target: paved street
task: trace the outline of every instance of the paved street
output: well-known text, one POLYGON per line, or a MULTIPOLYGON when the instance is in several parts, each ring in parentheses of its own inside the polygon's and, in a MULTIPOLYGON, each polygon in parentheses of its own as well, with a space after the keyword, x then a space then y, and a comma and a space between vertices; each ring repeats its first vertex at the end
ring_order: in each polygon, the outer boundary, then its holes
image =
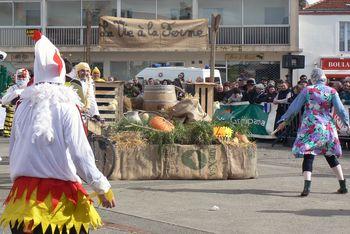
MULTIPOLYGON (((303 186, 300 165, 302 161, 291 157, 290 149, 279 145, 272 148, 270 144, 264 143, 258 143, 259 170, 259 179, 250 180, 210 181, 112 181, 113 190, 117 196, 118 206, 112 210, 98 209, 105 223, 105 227, 93 233, 350 233, 350 195, 339 195, 334 193, 338 187, 338 183, 323 158, 319 158, 315 161, 313 182, 311 195, 305 199, 298 196, 303 186), (219 207, 219 211, 210 211, 210 208, 215 205, 219 207)), ((0 165, 0 196, 2 201, 11 185, 8 176, 8 165, 0 165)), ((341 160, 346 176, 350 178, 350 152, 345 152, 345 157, 341 160)), ((0 144, 0 152, 2 156, 6 155, 7 142, 2 140, 0 144)))

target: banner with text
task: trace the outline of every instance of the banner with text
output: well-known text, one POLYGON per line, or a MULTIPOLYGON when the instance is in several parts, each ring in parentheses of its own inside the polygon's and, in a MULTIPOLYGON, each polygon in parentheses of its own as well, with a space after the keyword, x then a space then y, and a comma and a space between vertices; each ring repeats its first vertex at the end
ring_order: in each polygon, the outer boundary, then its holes
POLYGON ((104 47, 111 47, 132 50, 152 50, 162 48, 162 50, 206 50, 208 46, 208 19, 182 20, 153 20, 137 19, 123 18, 108 16, 102 16, 100 19, 99 31, 100 45, 104 47))
POLYGON ((236 103, 227 105, 221 105, 220 109, 216 111, 214 117, 220 120, 227 121, 231 121, 234 123, 239 123, 243 122, 249 124, 250 127, 251 137, 273 139, 277 137, 270 134, 274 131, 274 125, 276 114, 277 105, 269 103, 255 104, 249 104, 249 102, 240 102, 236 103))

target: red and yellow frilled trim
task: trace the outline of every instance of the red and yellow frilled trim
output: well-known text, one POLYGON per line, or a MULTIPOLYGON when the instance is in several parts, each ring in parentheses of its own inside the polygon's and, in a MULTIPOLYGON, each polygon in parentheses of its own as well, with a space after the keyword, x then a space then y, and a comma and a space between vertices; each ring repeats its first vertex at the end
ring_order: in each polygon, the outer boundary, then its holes
POLYGON ((20 223, 24 222, 25 228, 32 230, 41 223, 44 233, 50 224, 53 230, 57 227, 61 233, 64 226, 68 230, 74 227, 78 233, 83 226, 86 231, 93 227, 95 229, 102 226, 102 221, 86 192, 80 183, 55 179, 45 179, 29 177, 20 177, 15 181, 8 197, 5 202, 6 207, 0 219, 0 226, 5 228, 11 224, 20 223))

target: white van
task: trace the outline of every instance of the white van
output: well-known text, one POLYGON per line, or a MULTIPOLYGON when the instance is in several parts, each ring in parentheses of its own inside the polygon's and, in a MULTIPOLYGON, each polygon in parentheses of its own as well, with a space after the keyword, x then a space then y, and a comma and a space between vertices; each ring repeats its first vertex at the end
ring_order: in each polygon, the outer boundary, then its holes
MULTIPOLYGON (((161 80, 168 80, 173 81, 177 78, 180 73, 184 73, 184 79, 186 80, 190 80, 194 83, 199 76, 204 82, 210 77, 210 69, 206 69, 190 67, 160 67, 152 68, 154 67, 150 67, 144 69, 136 75, 137 78, 142 79, 146 81, 150 78, 161 80)), ((222 84, 222 82, 219 70, 215 69, 214 72, 214 82, 220 84, 222 84)))

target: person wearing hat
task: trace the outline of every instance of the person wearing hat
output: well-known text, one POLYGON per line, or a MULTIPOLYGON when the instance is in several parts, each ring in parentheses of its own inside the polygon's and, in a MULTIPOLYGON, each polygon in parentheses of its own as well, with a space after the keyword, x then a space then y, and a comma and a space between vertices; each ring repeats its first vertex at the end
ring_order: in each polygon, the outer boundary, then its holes
POLYGON ((101 73, 99 69, 97 68, 99 67, 94 67, 94 69, 92 71, 92 77, 94 81, 94 82, 98 83, 97 82, 101 83, 105 83, 106 81, 102 78, 101 77, 101 73))
POLYGON ((312 69, 311 78, 313 85, 305 87, 292 103, 285 114, 278 120, 278 124, 277 131, 283 130, 286 126, 287 122, 291 120, 295 114, 299 113, 303 105, 305 108, 303 115, 301 126, 299 127, 297 137, 294 143, 292 151, 295 156, 303 158, 302 168, 304 179, 304 188, 300 196, 308 196, 310 192, 314 157, 322 154, 325 157, 329 165, 335 174, 339 182, 340 188, 336 191, 342 195, 348 192, 342 169, 337 159, 342 155, 341 145, 339 140, 335 121, 332 112, 333 107, 343 124, 349 128, 349 115, 341 102, 337 90, 326 85, 327 79, 323 70, 319 68, 312 69))
POLYGON ((91 76, 91 72, 90 67, 87 63, 83 62, 81 62, 75 66, 76 73, 78 78, 81 83, 82 87, 83 95, 81 98, 83 104, 82 109, 83 112, 86 112, 91 116, 98 120, 101 120, 100 115, 95 97, 94 81, 93 80, 91 76))
POLYGON ((246 90, 243 94, 242 101, 249 101, 251 103, 255 103, 255 99, 257 95, 257 93, 255 89, 255 79, 251 78, 249 78, 246 82, 245 90, 246 90))
POLYGON ((34 80, 34 85, 26 88, 21 94, 21 101, 15 113, 10 142, 9 154, 10 176, 13 183, 12 188, 5 202, 5 208, 0 218, 0 224, 2 228, 10 227, 12 233, 88 233, 90 229, 101 227, 102 223, 101 219, 93 205, 90 197, 82 185, 82 179, 96 192, 103 207, 110 208, 115 206, 115 200, 110 184, 106 178, 96 167, 93 152, 86 137, 78 108, 79 98, 72 88, 64 86, 66 73, 64 61, 61 57, 58 49, 43 35, 39 31, 35 31, 34 36, 35 41, 34 80))
POLYGON ((4 95, 1 100, 1 102, 5 107, 6 105, 6 114, 4 127, 3 136, 6 137, 10 137, 11 133, 11 130, 15 108, 16 104, 19 99, 21 94, 26 87, 30 79, 29 71, 24 68, 22 68, 17 70, 14 76, 14 78, 15 84, 9 87, 4 95))

